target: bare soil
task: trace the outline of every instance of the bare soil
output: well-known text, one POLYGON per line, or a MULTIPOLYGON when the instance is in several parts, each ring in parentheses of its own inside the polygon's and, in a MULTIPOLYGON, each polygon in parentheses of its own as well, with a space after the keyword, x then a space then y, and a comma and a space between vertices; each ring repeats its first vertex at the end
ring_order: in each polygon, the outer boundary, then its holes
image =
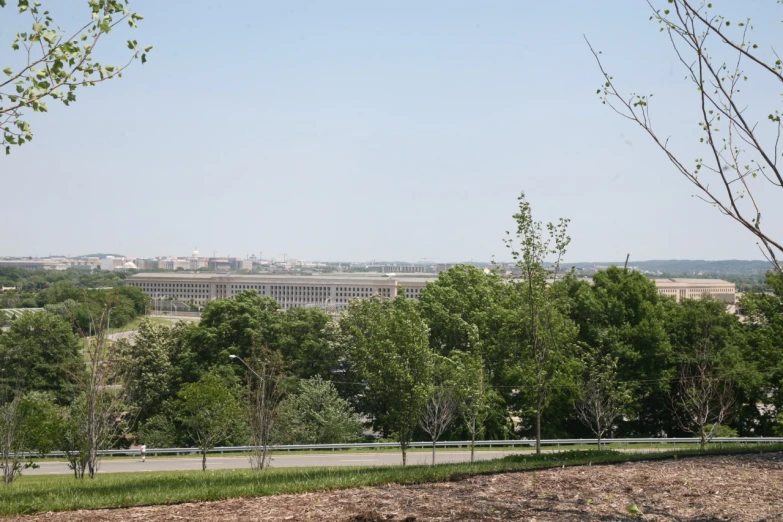
POLYGON ((455 478, 452 482, 407 486, 393 485, 337 491, 163 506, 41 514, 17 519, 21 521, 103 521, 136 520, 262 521, 301 520, 354 522, 495 521, 505 520, 546 521, 607 521, 628 520, 701 522, 712 521, 783 521, 783 453, 639 462, 615 465, 570 467, 542 471, 455 478), (630 505, 635 505, 641 514, 632 515, 630 505))

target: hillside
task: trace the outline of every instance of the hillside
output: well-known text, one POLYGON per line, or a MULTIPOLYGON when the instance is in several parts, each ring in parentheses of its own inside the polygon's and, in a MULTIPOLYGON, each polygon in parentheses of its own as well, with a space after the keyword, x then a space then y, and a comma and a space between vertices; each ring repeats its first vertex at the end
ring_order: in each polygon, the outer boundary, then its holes
MULTIPOLYGON (((766 261, 732 260, 661 260, 635 261, 631 260, 628 265, 645 272, 664 274, 671 276, 680 275, 704 275, 714 276, 737 275, 764 275, 770 268, 770 264, 766 261)), ((614 262, 587 262, 573 263, 578 268, 600 268, 613 265, 624 266, 624 261, 616 261, 614 262)))

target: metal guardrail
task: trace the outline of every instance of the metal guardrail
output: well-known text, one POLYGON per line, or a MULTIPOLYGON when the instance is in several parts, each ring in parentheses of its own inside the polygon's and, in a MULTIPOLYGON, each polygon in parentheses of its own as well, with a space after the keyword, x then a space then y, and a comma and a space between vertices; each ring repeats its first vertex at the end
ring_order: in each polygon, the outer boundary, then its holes
MULTIPOLYGON (((272 446, 271 451, 320 451, 327 450, 396 448, 400 445, 395 442, 368 443, 278 445, 272 446)), ((602 439, 602 444, 624 444, 628 445, 649 444, 699 444, 699 438, 615 438, 613 439, 602 439)), ((712 438, 710 443, 783 443, 783 437, 729 437, 719 438, 712 438)), ((475 442, 475 447, 534 447, 536 441, 532 439, 520 440, 484 440, 475 442)), ((597 445, 597 439, 547 439, 541 441, 542 446, 597 445)), ((147 448, 146 455, 174 455, 197 454, 201 451, 197 448, 147 448)), ((253 450, 254 446, 228 446, 211 448, 208 453, 245 453, 253 450)), ((131 449, 101 450, 99 454, 103 456, 128 456, 139 455, 139 448, 131 449)), ((467 447, 471 446, 471 441, 438 441, 435 446, 439 448, 452 447, 467 447)), ((409 448, 432 448, 432 441, 410 442, 409 448)), ((58 451, 44 454, 44 457, 65 457, 65 452, 58 451)))

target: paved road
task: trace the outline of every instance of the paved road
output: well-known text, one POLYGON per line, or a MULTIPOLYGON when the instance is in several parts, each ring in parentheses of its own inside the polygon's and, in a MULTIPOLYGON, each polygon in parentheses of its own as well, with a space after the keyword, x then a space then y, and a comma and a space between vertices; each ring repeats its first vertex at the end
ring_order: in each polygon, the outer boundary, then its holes
MULTIPOLYGON (((401 464, 401 455, 397 453, 336 453, 334 454, 302 455, 277 454, 273 456, 271 467, 353 466, 368 466, 397 465, 401 464)), ((106 460, 101 462, 100 469, 101 473, 153 471, 201 470, 201 459, 192 457, 180 458, 163 458, 149 457, 143 464, 140 459, 116 460, 106 460)), ((248 457, 229 457, 209 456, 207 460, 207 469, 226 469, 249 468, 248 457)), ((39 462, 40 468, 25 470, 24 475, 71 474, 65 462, 39 462)), ((444 451, 437 454, 436 463, 469 461, 470 451, 444 451)), ((475 455, 477 460, 486 460, 520 452, 522 451, 477 451, 475 455)), ((413 452, 408 454, 408 464, 427 464, 432 455, 428 452, 413 452)))

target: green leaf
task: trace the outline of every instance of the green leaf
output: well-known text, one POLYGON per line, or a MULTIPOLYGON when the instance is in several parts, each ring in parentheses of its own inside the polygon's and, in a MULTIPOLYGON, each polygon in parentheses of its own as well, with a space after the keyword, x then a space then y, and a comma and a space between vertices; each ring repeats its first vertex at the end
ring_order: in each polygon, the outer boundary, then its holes
POLYGON ((142 64, 146 63, 147 59, 146 61, 146 54, 142 54, 141 57, 141 62, 142 64))
POLYGON ((12 69, 9 67, 7 67, 3 69, 3 71, 7 76, 11 76, 13 73, 12 69))
POLYGON ((146 53, 153 49, 153 46, 147 46, 146 48, 145 46, 144 52, 146 53))
POLYGON ((44 28, 44 26, 43 25, 39 23, 35 23, 32 27, 34 32, 41 32, 44 28))
POLYGON ((643 516, 643 512, 640 509, 636 504, 637 503, 633 502, 625 508, 631 514, 635 516, 643 516))

